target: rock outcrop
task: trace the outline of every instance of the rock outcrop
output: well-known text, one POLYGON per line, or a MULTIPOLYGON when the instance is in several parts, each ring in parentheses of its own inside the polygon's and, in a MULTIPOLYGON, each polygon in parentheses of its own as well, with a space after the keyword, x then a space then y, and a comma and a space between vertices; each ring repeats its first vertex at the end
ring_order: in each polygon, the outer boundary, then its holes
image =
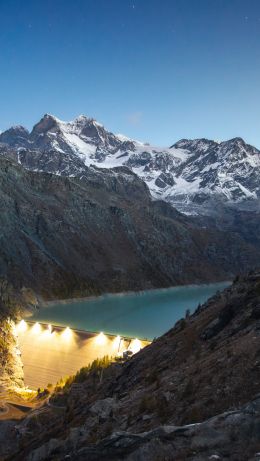
POLYGON ((17 387, 23 387, 24 383, 23 368, 21 357, 17 341, 17 337, 15 329, 15 320, 19 314, 20 307, 23 305, 23 298, 22 294, 18 294, 10 284, 5 279, 0 279, 0 392, 17 387))
POLYGON ((15 325, 13 321, 9 319, 5 321, 0 321, 0 391, 24 386, 24 379, 23 366, 21 358, 21 354, 19 348, 15 331, 15 325))

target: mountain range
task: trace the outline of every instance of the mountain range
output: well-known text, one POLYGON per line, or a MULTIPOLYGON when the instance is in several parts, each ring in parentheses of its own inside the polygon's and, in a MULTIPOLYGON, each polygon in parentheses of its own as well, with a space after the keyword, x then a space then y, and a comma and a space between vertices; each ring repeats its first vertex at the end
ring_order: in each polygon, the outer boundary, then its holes
POLYGON ((181 140, 166 148, 157 147, 128 138, 122 135, 116 135, 108 131, 99 123, 93 119, 82 115, 70 122, 65 122, 47 113, 33 128, 31 132, 21 126, 13 127, 0 134, 1 152, 8 147, 9 154, 25 167, 34 171, 43 171, 59 175, 81 177, 91 165, 103 168, 126 166, 145 181, 154 199, 162 199, 170 203, 180 211, 187 214, 212 216, 221 214, 223 205, 236 210, 260 211, 260 151, 239 138, 218 142, 206 139, 181 140))

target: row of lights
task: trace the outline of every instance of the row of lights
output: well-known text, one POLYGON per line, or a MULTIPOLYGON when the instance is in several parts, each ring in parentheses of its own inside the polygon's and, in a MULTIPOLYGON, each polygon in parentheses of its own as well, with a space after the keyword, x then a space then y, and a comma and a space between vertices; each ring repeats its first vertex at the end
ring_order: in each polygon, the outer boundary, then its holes
MULTIPOLYGON (((42 326, 38 322, 33 325, 31 329, 32 333, 36 335, 43 334, 50 337, 55 333, 52 328, 52 325, 49 324, 46 329, 42 332, 42 326)), ((104 346, 109 338, 101 331, 95 338, 95 343, 100 346, 104 346)), ((137 339, 132 340, 129 348, 134 354, 140 351, 141 347, 141 340, 137 339)), ((73 334, 72 330, 67 326, 62 332, 60 336, 65 340, 69 342, 72 338, 73 334)), ((17 333, 24 333, 28 330, 28 325, 25 320, 21 320, 17 326, 16 324, 16 329, 17 333)), ((117 336, 113 342, 113 347, 119 351, 121 342, 124 338, 117 336)))

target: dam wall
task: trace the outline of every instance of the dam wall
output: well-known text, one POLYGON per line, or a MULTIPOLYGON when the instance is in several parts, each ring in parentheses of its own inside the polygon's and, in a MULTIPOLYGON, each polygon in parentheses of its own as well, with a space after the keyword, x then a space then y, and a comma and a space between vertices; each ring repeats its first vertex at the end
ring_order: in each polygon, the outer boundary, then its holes
POLYGON ((81 368, 88 365, 95 359, 104 357, 105 355, 112 356, 120 355, 125 350, 130 349, 134 353, 150 343, 134 338, 127 338, 108 334, 79 330, 75 330, 58 325, 52 326, 44 324, 22 321, 17 327, 18 344, 21 352, 21 356, 24 368, 24 373, 25 385, 32 389, 45 388, 49 383, 55 385, 61 377, 69 376, 74 374, 81 368))

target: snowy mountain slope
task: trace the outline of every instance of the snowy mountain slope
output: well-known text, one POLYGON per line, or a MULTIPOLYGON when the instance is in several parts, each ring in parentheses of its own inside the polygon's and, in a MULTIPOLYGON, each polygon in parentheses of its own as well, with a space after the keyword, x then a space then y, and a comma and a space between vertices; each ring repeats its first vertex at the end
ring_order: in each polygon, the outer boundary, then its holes
POLYGON ((187 153, 187 159, 175 169, 176 186, 171 190, 165 191, 167 200, 173 202, 178 209, 181 205, 183 211, 194 213, 198 212, 203 209, 206 214, 212 210, 212 201, 220 201, 225 204, 230 204, 239 208, 259 209, 260 187, 260 151, 244 142, 241 138, 236 138, 220 143, 204 139, 196 140, 182 140, 175 144, 173 148, 184 149, 187 153))
POLYGON ((81 115, 71 122, 64 122, 47 113, 34 127, 31 133, 21 126, 11 128, 0 135, 0 142, 12 150, 12 156, 16 155, 18 161, 28 169, 51 172, 55 174, 69 176, 79 176, 83 174, 86 167, 93 165, 104 168, 111 168, 117 166, 127 166, 146 182, 153 197, 163 199, 171 203, 180 210, 188 214, 212 214, 212 201, 231 204, 244 208, 248 206, 252 209, 259 207, 260 197, 260 151, 244 142, 241 138, 236 138, 220 143, 206 139, 190 140, 181 140, 169 148, 156 147, 109 132, 100 124, 93 119, 81 115))

